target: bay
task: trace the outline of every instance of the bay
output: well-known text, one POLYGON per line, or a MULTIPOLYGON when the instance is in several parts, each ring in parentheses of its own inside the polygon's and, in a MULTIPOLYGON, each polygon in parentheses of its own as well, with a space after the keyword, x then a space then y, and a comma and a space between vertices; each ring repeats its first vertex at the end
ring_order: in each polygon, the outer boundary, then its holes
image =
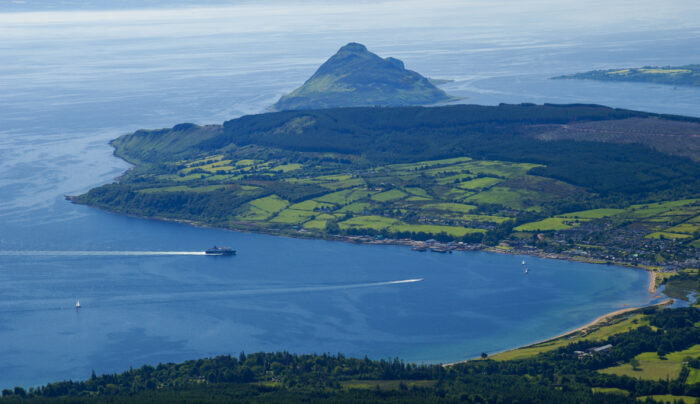
POLYGON ((180 122, 214 123, 245 114, 258 113, 304 81, 320 63, 348 41, 359 41, 381 55, 399 57, 407 67, 431 77, 455 80, 442 88, 471 104, 588 102, 648 111, 699 116, 700 90, 643 84, 548 80, 552 76, 597 68, 693 63, 689 55, 700 54, 700 30, 696 21, 647 27, 627 20, 605 22, 605 29, 583 32, 581 22, 557 19, 564 11, 554 10, 549 25, 527 16, 523 24, 513 24, 521 9, 515 7, 491 24, 479 23, 481 17, 503 11, 485 4, 481 14, 448 2, 397 10, 393 2, 348 9, 339 2, 284 7, 274 2, 182 10, 151 2, 155 10, 109 12, 47 11, 42 8, 0 9, 0 301, 0 386, 29 386, 56 380, 89 378, 90 372, 116 372, 137 366, 245 351, 326 352, 424 362, 451 362, 530 343, 572 329, 617 308, 646 305, 656 299, 647 292, 648 273, 624 268, 474 252, 449 254, 419 253, 397 246, 367 246, 234 232, 121 216, 67 203, 63 198, 112 180, 130 166, 112 155, 108 140, 139 128, 167 127, 180 122), (236 257, 206 257, 198 253, 215 244, 232 246, 240 251, 236 257), (527 259, 531 274, 523 275, 520 260, 527 259), (84 307, 75 311, 76 298, 84 307))

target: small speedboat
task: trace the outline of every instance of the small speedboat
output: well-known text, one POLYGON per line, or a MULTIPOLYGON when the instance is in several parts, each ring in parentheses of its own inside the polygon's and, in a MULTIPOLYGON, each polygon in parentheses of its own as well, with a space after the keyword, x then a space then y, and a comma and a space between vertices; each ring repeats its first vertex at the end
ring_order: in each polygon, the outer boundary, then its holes
POLYGON ((76 299, 75 307, 76 309, 80 309, 81 307, 81 305, 78 299, 76 299))

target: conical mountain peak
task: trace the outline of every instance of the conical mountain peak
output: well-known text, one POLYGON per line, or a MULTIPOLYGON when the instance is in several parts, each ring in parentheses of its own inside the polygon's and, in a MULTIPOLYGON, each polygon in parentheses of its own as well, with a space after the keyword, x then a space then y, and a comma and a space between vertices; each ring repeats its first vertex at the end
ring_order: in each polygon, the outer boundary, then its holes
POLYGON ((303 85, 280 99, 271 109, 276 110, 318 109, 323 108, 358 106, 400 106, 433 104, 454 99, 432 84, 428 79, 413 71, 406 69, 402 61, 392 57, 382 58, 371 52, 363 44, 352 42, 342 47, 324 63, 317 70, 303 85))

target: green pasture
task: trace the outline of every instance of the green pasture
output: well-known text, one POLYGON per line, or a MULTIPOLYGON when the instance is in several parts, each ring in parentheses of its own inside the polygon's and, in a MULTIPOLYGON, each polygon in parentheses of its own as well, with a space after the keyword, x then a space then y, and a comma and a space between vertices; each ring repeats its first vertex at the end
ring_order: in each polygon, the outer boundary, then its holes
POLYGON ((490 177, 481 177, 483 178, 478 178, 461 183, 457 185, 458 188, 470 190, 479 190, 483 189, 488 188, 503 181, 503 179, 490 177))
POLYGON ((652 395, 648 396, 640 396, 636 399, 642 402, 649 398, 659 402, 671 404, 677 403, 679 400, 686 404, 692 404, 696 403, 698 399, 697 397, 685 396, 663 395, 652 395))
POLYGON ((580 211, 563 214, 558 216, 561 217, 569 218, 590 219, 598 219, 606 217, 614 216, 625 211, 624 209, 618 209, 605 208, 601 209, 596 209, 580 211))
POLYGON ((250 202, 249 204, 267 212, 275 213, 280 211, 288 206, 289 202, 283 199, 276 195, 271 195, 266 197, 257 199, 250 202))
POLYGON ((674 379, 678 377, 682 367, 682 363, 686 357, 696 358, 700 356, 700 345, 695 345, 687 349, 667 354, 664 359, 660 358, 656 352, 647 352, 639 354, 635 358, 640 362, 639 370, 634 370, 629 363, 619 365, 601 370, 600 372, 609 374, 624 375, 636 378, 648 380, 659 380, 674 379))
POLYGON ((276 213, 286 208, 289 204, 289 202, 275 195, 271 195, 251 201, 244 205, 242 211, 237 216, 238 219, 245 220, 262 221, 267 219, 276 213))
POLYGON ((380 202, 386 202, 404 198, 407 194, 397 189, 390 190, 378 193, 371 196, 371 199, 380 202))
POLYGON ((515 231, 540 231, 561 230, 568 229, 577 225, 572 219, 566 218, 553 217, 534 222, 524 224, 514 228, 515 231))
POLYGON ((357 216, 339 223, 339 227, 342 229, 353 228, 358 228, 373 229, 379 231, 390 227, 397 224, 401 224, 401 221, 396 219, 374 215, 369 215, 367 216, 357 216))
POLYGON ((416 196, 412 196, 407 198, 404 200, 411 202, 425 202, 430 201, 433 199, 424 197, 416 196))
POLYGON ((222 185, 214 185, 193 187, 181 185, 179 186, 174 186, 155 188, 148 188, 140 190, 137 192, 146 193, 171 192, 193 192, 197 193, 206 192, 211 192, 225 187, 222 185))
POLYGON ((431 198, 429 194, 422 188, 416 187, 405 187, 403 190, 408 193, 415 196, 426 198, 431 198))
POLYGON ((436 234, 445 233, 452 236, 461 237, 468 233, 483 232, 486 230, 480 229, 476 229, 454 226, 436 225, 414 224, 395 224, 390 226, 389 230, 395 232, 412 232, 417 233, 422 232, 430 234, 436 234))
POLYGON ((289 209, 299 210, 306 211, 316 211, 325 209, 328 210, 336 209, 336 205, 328 203, 318 202, 314 200, 307 200, 302 202, 291 205, 289 209))
POLYGON ((683 223, 666 229, 664 230, 668 232, 675 233, 692 234, 695 232, 700 230, 700 223, 683 223))
POLYGON ((692 236, 687 234, 672 233, 670 232, 662 231, 664 232, 655 232, 650 234, 646 236, 646 238, 657 239, 661 238, 663 235, 663 238, 670 239, 681 239, 692 238, 692 236))
POLYGON ((464 173, 461 173, 443 177, 435 179, 437 183, 442 185, 453 184, 457 184, 463 181, 466 181, 474 177, 472 174, 464 173))
POLYGON ((456 158, 444 159, 439 160, 423 161, 414 163, 402 164, 398 164, 390 165, 383 167, 384 170, 399 171, 414 171, 423 170, 435 166, 447 166, 454 165, 460 163, 471 161, 473 159, 466 157, 460 157, 456 158))
POLYGON ((602 341, 613 335, 625 332, 645 325, 649 325, 649 323, 642 314, 636 314, 625 318, 619 319, 615 319, 613 323, 601 326, 594 330, 586 334, 576 333, 573 338, 564 337, 528 347, 521 348, 496 354, 489 358, 496 360, 508 360, 529 358, 540 353, 552 351, 569 344, 573 342, 584 341, 602 341))
POLYGON ((289 208, 281 211, 274 217, 270 221, 274 223, 286 224, 291 225, 296 225, 308 221, 311 217, 315 217, 317 213, 310 211, 305 210, 289 209, 289 208))
POLYGON ((495 223, 499 224, 512 219, 512 218, 505 217, 492 215, 476 215, 468 214, 463 216, 462 214, 461 219, 467 221, 471 221, 491 223, 495 223))
POLYGON ((304 223, 302 228, 313 230, 324 230, 326 226, 328 220, 332 220, 336 218, 332 215, 326 214, 320 214, 322 215, 317 215, 314 219, 304 223))
POLYGON ((691 384, 700 383, 700 369, 692 369, 691 367, 688 377, 686 381, 687 384, 691 384))
POLYGON ((356 202, 345 206, 338 210, 338 212, 345 213, 345 212, 354 213, 362 213, 365 209, 369 209, 371 205, 370 203, 364 202, 356 202))
POLYGON ((450 212, 463 213, 469 213, 477 207, 473 205, 462 204, 456 203, 434 203, 432 204, 428 204, 421 206, 421 210, 429 210, 450 212))

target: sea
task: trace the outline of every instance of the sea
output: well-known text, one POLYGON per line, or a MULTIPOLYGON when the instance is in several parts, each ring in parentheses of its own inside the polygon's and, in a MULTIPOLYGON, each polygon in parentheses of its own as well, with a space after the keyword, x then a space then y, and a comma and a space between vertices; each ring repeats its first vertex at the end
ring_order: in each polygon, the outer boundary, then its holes
POLYGON ((112 155, 111 138, 142 128, 163 128, 182 122, 217 123, 243 115, 263 112, 282 95, 301 85, 321 63, 347 42, 360 42, 379 55, 400 58, 409 68, 432 78, 453 80, 441 87, 469 104, 530 103, 590 103, 661 113, 700 116, 700 88, 549 79, 553 76, 602 68, 699 63, 700 48, 700 5, 680 0, 658 10, 654 2, 544 1, 535 6, 513 1, 358 2, 326 1, 195 2, 131 1, 119 2, 71 0, 60 2, 26 0, 0 3, 0 388, 37 386, 51 381, 87 379, 93 371, 112 374, 141 366, 243 352, 341 353, 353 357, 394 358, 420 363, 448 363, 521 346, 569 331, 613 310, 647 305, 662 299, 647 292, 648 273, 634 269, 482 252, 420 253, 401 246, 365 245, 254 234, 129 217, 69 203, 64 198, 113 181, 130 166, 112 155), (237 248, 237 256, 210 257, 201 252, 215 244, 237 248), (521 260, 526 260, 530 274, 524 275, 521 260))

